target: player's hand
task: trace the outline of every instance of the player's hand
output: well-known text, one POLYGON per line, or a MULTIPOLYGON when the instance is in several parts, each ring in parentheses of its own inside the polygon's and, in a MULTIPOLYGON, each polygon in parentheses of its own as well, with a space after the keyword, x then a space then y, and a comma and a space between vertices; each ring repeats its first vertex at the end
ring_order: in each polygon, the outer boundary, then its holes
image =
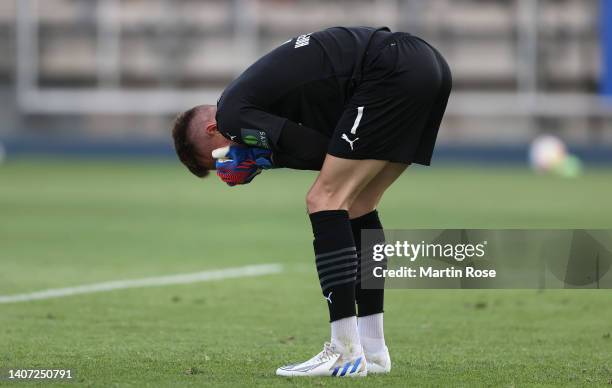
POLYGON ((221 180, 230 186, 249 184, 257 175, 263 170, 256 165, 255 161, 251 160, 240 161, 228 159, 216 160, 216 171, 221 180))
POLYGON ((229 151, 227 154, 226 158, 237 161, 241 162, 246 161, 253 161, 256 165, 262 169, 269 169, 274 168, 272 164, 271 159, 272 152, 268 150, 259 148, 254 148, 242 146, 234 146, 236 145, 230 147, 229 151))
POLYGON ((217 175, 230 186, 246 184, 250 183, 257 175, 261 173, 262 169, 268 169, 273 167, 271 160, 271 151, 257 148, 252 148, 241 146, 231 146, 224 156, 216 161, 217 175))

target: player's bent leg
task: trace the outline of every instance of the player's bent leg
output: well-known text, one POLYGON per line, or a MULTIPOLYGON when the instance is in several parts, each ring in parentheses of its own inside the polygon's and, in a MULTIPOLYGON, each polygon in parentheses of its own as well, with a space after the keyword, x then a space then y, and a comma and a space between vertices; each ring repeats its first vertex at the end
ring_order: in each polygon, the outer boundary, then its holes
POLYGON ((331 325, 331 343, 325 345, 323 351, 304 363, 285 366, 278 369, 277 374, 283 376, 325 376, 344 377, 363 376, 367 374, 366 364, 358 333, 355 300, 355 285, 357 269, 357 253, 349 219, 348 209, 359 194, 388 162, 372 160, 351 160, 338 158, 328 155, 317 179, 307 196, 307 203, 314 236, 315 260, 320 283, 324 298, 328 306, 331 325))
POLYGON ((308 193, 306 200, 309 214, 315 213, 319 211, 330 210, 348 210, 349 208, 362 191, 384 168, 389 162, 377 160, 354 160, 338 158, 328 154, 318 177, 308 193))
POLYGON ((385 192, 409 166, 408 164, 388 162, 385 166, 367 185, 360 193, 356 199, 352 203, 349 209, 349 214, 351 219, 355 219, 374 211, 377 207, 382 197, 385 192))
POLYGON ((323 294, 327 301, 332 329, 332 342, 342 347, 355 342, 355 338, 344 339, 335 335, 336 328, 341 327, 348 328, 350 325, 343 322, 333 323, 345 319, 352 319, 356 316, 354 283, 356 279, 358 262, 357 251, 349 218, 348 209, 363 190, 385 167, 389 162, 377 160, 350 160, 327 155, 320 173, 307 196, 307 203, 313 230, 317 269, 323 294))
MULTIPOLYGON (((380 288, 374 289, 361 289, 361 272, 359 264, 355 288, 358 311, 358 328, 360 339, 366 360, 368 373, 389 373, 391 368, 391 361, 388 349, 385 343, 383 325, 384 283, 380 284, 380 288)), ((366 229, 380 231, 380 242, 384 241, 383 228, 378 216, 376 209, 384 193, 408 166, 407 164, 389 163, 362 191, 349 209, 353 234, 358 251, 358 263, 361 264, 361 253, 363 248, 366 253, 368 248, 361 247, 361 230, 366 229)))

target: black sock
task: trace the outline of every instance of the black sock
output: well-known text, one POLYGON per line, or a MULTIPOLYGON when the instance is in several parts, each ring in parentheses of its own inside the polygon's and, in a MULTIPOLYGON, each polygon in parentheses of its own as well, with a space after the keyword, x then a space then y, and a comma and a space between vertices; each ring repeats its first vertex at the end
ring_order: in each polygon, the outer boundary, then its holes
POLYGON ((384 304, 384 279, 380 289, 361 289, 361 256, 363 253, 367 257, 371 257, 371 247, 361 247, 361 229, 375 229, 381 231, 380 236, 376 236, 376 242, 384 242, 384 237, 383 228, 376 210, 373 211, 356 219, 350 220, 355 243, 358 250, 359 260, 359 266, 357 276, 357 280, 355 284, 355 293, 358 310, 358 316, 362 317, 375 314, 382 313, 384 304))
POLYGON ((329 309, 330 321, 334 321, 356 315, 355 298, 355 290, 354 285, 356 280, 357 266, 357 254, 347 210, 340 210, 316 212, 310 215, 314 237, 313 243, 316 257, 316 265, 322 290, 329 309))

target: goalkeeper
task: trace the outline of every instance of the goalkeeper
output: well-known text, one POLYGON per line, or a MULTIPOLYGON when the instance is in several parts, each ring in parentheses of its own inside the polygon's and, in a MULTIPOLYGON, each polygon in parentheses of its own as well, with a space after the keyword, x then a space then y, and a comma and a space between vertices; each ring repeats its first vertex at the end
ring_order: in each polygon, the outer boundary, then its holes
POLYGON ((225 183, 233 186, 250 183, 262 170, 270 168, 289 168, 321 171, 305 198, 313 231, 315 262, 324 299, 328 307, 331 326, 331 342, 325 344, 322 351, 307 361, 278 368, 277 374, 284 376, 363 376, 369 373, 388 373, 392 366, 384 336, 383 323, 384 289, 361 289, 358 271, 362 229, 383 229, 376 209, 385 191, 411 163, 429 165, 451 89, 451 74, 447 63, 437 50, 421 39, 406 33, 394 33, 386 28, 354 28, 336 27, 291 39, 257 61, 226 88, 216 106, 197 106, 179 115, 174 124, 173 135, 177 154, 184 165, 197 177, 204 177, 213 169, 225 183))

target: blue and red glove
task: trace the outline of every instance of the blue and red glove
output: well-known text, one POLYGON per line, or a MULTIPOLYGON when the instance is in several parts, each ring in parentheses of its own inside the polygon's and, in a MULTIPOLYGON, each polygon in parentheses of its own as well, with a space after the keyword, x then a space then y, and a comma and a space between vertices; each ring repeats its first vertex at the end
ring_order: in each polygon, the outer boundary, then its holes
POLYGON ((216 161, 216 167, 217 175, 226 183, 230 186, 241 185, 250 183, 255 177, 260 174, 263 169, 268 169, 273 168, 271 160, 271 151, 263 149, 238 146, 232 145, 224 159, 220 159, 216 161))

